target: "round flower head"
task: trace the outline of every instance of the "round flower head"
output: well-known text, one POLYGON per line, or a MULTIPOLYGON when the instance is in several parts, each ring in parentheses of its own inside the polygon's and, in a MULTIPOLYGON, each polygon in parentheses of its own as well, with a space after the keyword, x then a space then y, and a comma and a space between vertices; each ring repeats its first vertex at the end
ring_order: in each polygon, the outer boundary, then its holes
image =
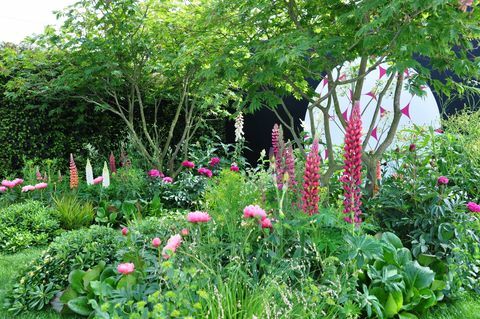
POLYGON ((444 176, 440 176, 437 181, 437 184, 440 185, 447 185, 449 183, 449 179, 448 178, 444 176))
POLYGON ((180 245, 182 240, 180 235, 178 234, 177 234, 170 237, 162 251, 162 254, 165 259, 169 259, 170 258, 172 253, 176 253, 174 252, 177 250, 180 245))
POLYGON ((213 167, 220 163, 220 158, 218 157, 215 157, 211 158, 211 159, 209 163, 210 166, 213 167))
POLYGON ((133 263, 122 263, 117 266, 117 271, 122 274, 125 275, 127 275, 134 272, 135 268, 135 267, 133 263))
POLYGON ((416 144, 412 144, 414 143, 410 144, 409 149, 410 152, 414 152, 416 149, 416 144))
POLYGON ((159 170, 155 169, 150 169, 152 170, 148 171, 148 176, 154 178, 159 178, 164 176, 159 170))
POLYGON ((36 189, 35 186, 29 185, 25 185, 27 186, 22 187, 22 192, 26 192, 35 190, 36 189))
POLYGON ((195 166, 195 164, 193 162, 186 160, 182 162, 182 166, 188 168, 194 168, 195 166))
POLYGON ((0 193, 6 192, 7 188, 4 186, 0 186, 0 193))
POLYGON ((1 185, 8 188, 12 188, 16 186, 16 183, 14 181, 4 180, 1 183, 1 185))
POLYGON ((152 242, 152 246, 156 248, 160 246, 161 242, 161 240, 157 237, 153 239, 152 242))
POLYGON ((266 213, 262 208, 257 205, 250 205, 246 207, 245 206, 243 217, 246 218, 258 218, 263 219, 267 217, 266 213))
POLYGON ((25 181, 24 180, 20 178, 17 178, 12 181, 14 182, 16 186, 21 184, 25 181))
POLYGON ((172 183, 173 181, 173 179, 172 178, 167 176, 168 177, 165 177, 161 180, 165 183, 172 183))
POLYGON ((198 169, 198 173, 205 176, 210 178, 213 175, 211 170, 201 167, 203 168, 198 169))
POLYGON ((208 213, 199 211, 194 211, 196 212, 190 212, 187 216, 187 221, 193 223, 202 223, 210 221, 211 219, 210 215, 208 213))
POLYGON ((41 183, 39 183, 34 186, 34 188, 38 190, 39 189, 43 189, 47 188, 48 184, 43 182, 41 183))
POLYGON ((469 202, 467 205, 467 207, 471 212, 480 213, 480 205, 476 203, 472 202, 469 202))
POLYGON ((239 171, 239 167, 236 165, 238 164, 232 163, 230 167, 230 170, 234 172, 238 172, 239 171))
POLYGON ((273 227, 271 220, 269 218, 265 218, 260 221, 260 223, 262 228, 268 228, 272 229, 273 227))
POLYGON ((129 231, 127 227, 123 227, 121 231, 122 235, 125 236, 127 235, 129 231))
POLYGON ((181 235, 184 236, 188 236, 189 232, 190 231, 186 228, 183 228, 181 231, 181 235))
POLYGON ((104 176, 100 176, 94 179, 93 180, 93 184, 96 185, 102 183, 104 178, 102 177, 104 176))

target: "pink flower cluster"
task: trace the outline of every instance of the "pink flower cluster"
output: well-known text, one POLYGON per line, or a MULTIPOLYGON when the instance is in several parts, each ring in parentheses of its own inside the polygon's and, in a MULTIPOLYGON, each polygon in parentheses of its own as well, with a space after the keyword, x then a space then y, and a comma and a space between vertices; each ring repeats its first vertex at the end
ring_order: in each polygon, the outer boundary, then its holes
POLYGON ((257 218, 262 228, 270 228, 270 230, 273 226, 271 221, 267 216, 266 212, 260 206, 256 205, 249 205, 244 208, 243 215, 244 218, 257 218))
POLYGON ((3 191, 3 192, 6 191, 7 188, 13 188, 23 183, 24 181, 24 180, 20 178, 17 178, 11 181, 9 180, 3 180, 1 183, 3 191))
POLYGON ((319 146, 318 141, 316 138, 313 142, 311 150, 307 156, 305 168, 303 181, 302 196, 302 209, 306 214, 312 215, 318 213, 319 194, 320 180, 320 165, 319 146))
POLYGON ((148 176, 154 178, 163 178, 164 176, 164 174, 158 170, 156 169, 152 169, 148 171, 148 176))
POLYGON ((168 240, 166 245, 165 246, 162 251, 162 255, 165 259, 169 259, 170 258, 172 253, 176 253, 175 252, 179 247, 181 243, 182 240, 180 235, 178 234, 171 236, 168 240))
POLYGON ((236 163, 232 163, 230 167, 230 171, 237 172, 239 171, 239 168, 236 163))
POLYGON ((125 275, 127 275, 134 272, 135 268, 135 267, 133 263, 122 263, 117 266, 117 271, 122 274, 125 275))
POLYGON ((284 179, 284 175, 288 172, 288 185, 291 186, 297 184, 295 177, 295 162, 292 145, 287 148, 283 140, 283 132, 281 128, 278 124, 275 124, 272 130, 272 142, 273 154, 275 162, 275 171, 278 189, 283 189, 284 179))
POLYGON ((203 167, 198 169, 198 173, 201 175, 203 175, 209 178, 211 178, 213 174, 211 170, 203 167))
POLYGON ((153 239, 152 242, 152 246, 156 248, 158 248, 160 246, 161 242, 160 238, 157 237, 153 239))
POLYGON ((447 185, 449 183, 449 179, 448 178, 444 176, 440 176, 437 181, 437 184, 440 185, 447 185))
POLYGON ((173 178, 171 177, 165 176, 167 177, 163 177, 162 181, 165 183, 171 183, 173 182, 173 178))
POLYGON ((480 213, 480 205, 476 203, 472 202, 468 202, 467 207, 471 212, 480 213))
POLYGON ((44 182, 40 183, 39 183, 33 186, 31 185, 27 185, 23 187, 22 188, 22 192, 28 192, 30 191, 44 189, 48 187, 48 184, 44 182))
POLYGON ((211 159, 209 163, 210 166, 213 167, 220 163, 220 158, 218 157, 215 157, 211 158, 211 159))
POLYGON ((189 168, 194 168, 195 166, 194 162, 193 162, 186 160, 184 161, 183 161, 181 165, 184 167, 189 168))
POLYGON ((192 212, 188 213, 187 217, 187 221, 193 223, 203 223, 208 222, 211 220, 211 216, 206 212, 196 211, 194 212, 192 212))
POLYGON ((345 137, 344 156, 344 171, 341 180, 343 184, 344 194, 344 214, 346 214, 345 220, 350 223, 361 223, 361 212, 360 208, 362 203, 361 200, 361 190, 360 186, 362 182, 361 176, 362 162, 362 145, 361 141, 362 129, 362 125, 360 109, 360 104, 357 100, 354 105, 350 118, 347 124, 345 137))

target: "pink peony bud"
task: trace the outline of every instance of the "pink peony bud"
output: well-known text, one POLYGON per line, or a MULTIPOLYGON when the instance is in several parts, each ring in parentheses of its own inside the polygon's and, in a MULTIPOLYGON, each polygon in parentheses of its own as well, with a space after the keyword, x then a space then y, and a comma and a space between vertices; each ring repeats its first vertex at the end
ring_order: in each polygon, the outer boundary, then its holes
POLYGON ((448 178, 444 176, 440 176, 437 181, 437 184, 440 185, 447 185, 449 183, 449 179, 448 178))
POLYGON ((123 227, 121 231, 122 235, 125 236, 127 235, 129 231, 127 227, 123 227))
POLYGON ((153 239, 152 242, 152 246, 156 248, 158 248, 160 246, 161 242, 161 240, 157 237, 153 239))
POLYGON ((239 168, 236 163, 232 163, 230 167, 230 171, 237 172, 239 171, 239 168))
POLYGON ((93 180, 93 184, 95 185, 99 184, 103 182, 103 176, 100 176, 94 179, 93 180))
POLYGON ((218 157, 215 157, 211 158, 211 159, 209 163, 210 166, 213 167, 220 163, 220 158, 218 157))
POLYGON ((122 263, 118 265, 117 270, 120 273, 124 275, 127 275, 134 272, 135 268, 134 264, 132 263, 122 263))
POLYGON ((183 228, 181 231, 181 235, 184 236, 188 236, 189 232, 190 231, 186 228, 183 228))
POLYGON ((173 181, 173 179, 172 178, 167 176, 168 177, 165 177, 161 180, 165 183, 172 183, 173 181))

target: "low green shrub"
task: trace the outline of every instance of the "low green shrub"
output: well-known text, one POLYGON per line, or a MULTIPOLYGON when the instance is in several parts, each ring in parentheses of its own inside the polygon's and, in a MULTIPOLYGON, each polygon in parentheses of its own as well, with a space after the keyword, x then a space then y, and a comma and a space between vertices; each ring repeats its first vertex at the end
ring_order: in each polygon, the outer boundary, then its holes
POLYGON ((118 249, 121 244, 119 240, 120 232, 110 228, 98 226, 91 226, 90 228, 71 231, 63 234, 54 240, 40 258, 36 259, 25 269, 21 271, 14 286, 7 296, 7 305, 11 313, 19 313, 26 310, 39 310, 44 308, 54 299, 55 295, 68 285, 68 275, 73 269, 87 270, 101 262, 112 263, 118 249))
POLYGON ((15 204, 0 210, 0 252, 5 252, 12 253, 31 246, 42 246, 48 244, 60 231, 59 222, 52 210, 45 207, 40 202, 34 201, 28 201, 23 203, 15 204))

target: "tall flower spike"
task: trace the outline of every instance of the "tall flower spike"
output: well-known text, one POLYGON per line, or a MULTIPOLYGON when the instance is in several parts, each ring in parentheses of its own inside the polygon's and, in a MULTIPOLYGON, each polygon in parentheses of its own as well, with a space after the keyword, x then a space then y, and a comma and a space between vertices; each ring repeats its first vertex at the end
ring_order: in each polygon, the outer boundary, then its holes
POLYGON ((93 170, 90 162, 88 158, 87 160, 86 167, 86 179, 87 185, 93 185, 93 178, 94 180, 93 174, 93 170))
POLYGON ((243 128, 244 124, 244 120, 242 112, 240 112, 235 119, 235 125, 234 123, 235 131, 235 142, 238 142, 244 139, 244 133, 243 128))
POLYGON ((318 140, 314 139, 311 150, 307 156, 305 167, 303 182, 302 197, 302 208, 305 213, 312 215, 318 213, 319 194, 320 180, 320 160, 318 140))
POLYGON ((116 161, 113 153, 112 151, 109 157, 109 162, 110 170, 113 175, 114 172, 115 174, 117 170, 116 169, 116 161))
POLYGON ((104 188, 106 188, 110 186, 110 176, 107 164, 107 163, 105 160, 102 173, 103 181, 102 179, 102 184, 104 188))
POLYGON ((289 182, 289 186, 294 186, 298 183, 297 182, 295 178, 295 161, 293 153, 293 148, 290 144, 285 150, 285 170, 288 174, 289 178, 288 184, 289 182))
POLYGON ((360 105, 358 101, 354 105, 350 118, 348 121, 345 135, 344 158, 344 171, 341 180, 343 184, 344 194, 344 214, 346 214, 345 221, 358 224, 362 222, 361 217, 361 190, 360 186, 362 182, 361 176, 362 162, 362 146, 361 142, 362 128, 360 105))
POLYGON ((76 165, 74 161, 73 154, 70 154, 70 188, 73 189, 77 188, 78 186, 78 173, 76 165))
POLYGON ((283 159, 284 151, 283 132, 281 127, 277 124, 275 124, 272 130, 272 141, 273 153, 275 164, 275 171, 277 183, 277 187, 281 190, 283 187, 283 176, 285 172, 284 170, 283 159))

